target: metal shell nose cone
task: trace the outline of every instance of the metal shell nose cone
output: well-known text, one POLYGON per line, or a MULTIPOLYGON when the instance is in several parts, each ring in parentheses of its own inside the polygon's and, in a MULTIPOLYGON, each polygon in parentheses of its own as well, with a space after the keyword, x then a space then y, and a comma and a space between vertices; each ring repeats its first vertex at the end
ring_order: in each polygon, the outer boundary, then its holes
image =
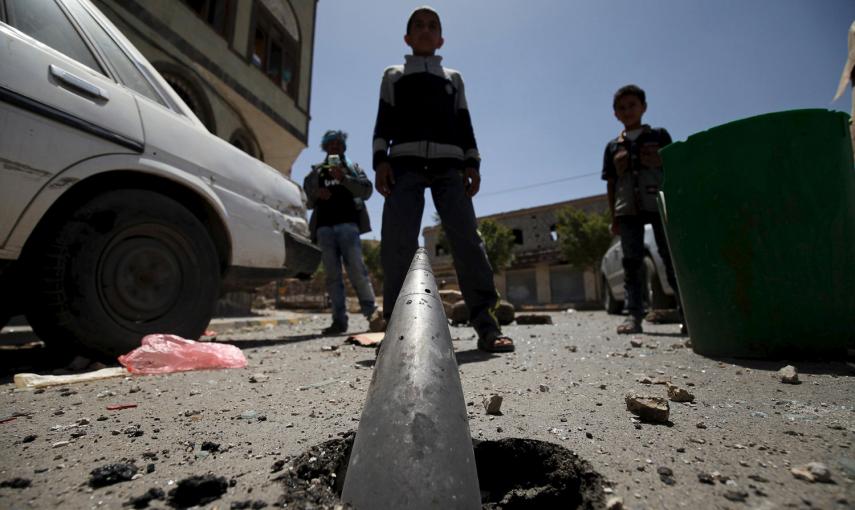
POLYGON ((479 485, 462 388, 447 322, 426 251, 419 248, 413 260, 391 316, 377 361, 351 455, 341 498, 358 510, 377 509, 479 509, 481 505, 479 485))

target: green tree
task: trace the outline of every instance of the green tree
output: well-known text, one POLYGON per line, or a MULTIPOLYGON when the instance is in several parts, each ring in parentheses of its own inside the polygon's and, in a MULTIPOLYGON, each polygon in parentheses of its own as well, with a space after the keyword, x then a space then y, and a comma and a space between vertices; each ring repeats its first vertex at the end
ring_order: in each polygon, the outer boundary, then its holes
POLYGON ((485 219, 479 224, 478 231, 484 243, 488 258, 492 267, 495 272, 500 272, 510 267, 514 259, 513 250, 515 238, 511 229, 493 220, 485 219))
POLYGON ((383 272, 380 255, 381 245, 380 241, 368 239, 363 239, 361 243, 363 258, 366 266, 373 277, 382 282, 383 278, 383 272))
MULTIPOLYGON (((560 252, 570 265, 583 270, 590 269, 595 271, 602 257, 608 249, 612 236, 610 230, 611 221, 608 214, 604 213, 587 212, 571 207, 567 207, 558 211, 556 228, 557 232, 560 252)), ((599 287, 599 278, 594 280, 599 287)))

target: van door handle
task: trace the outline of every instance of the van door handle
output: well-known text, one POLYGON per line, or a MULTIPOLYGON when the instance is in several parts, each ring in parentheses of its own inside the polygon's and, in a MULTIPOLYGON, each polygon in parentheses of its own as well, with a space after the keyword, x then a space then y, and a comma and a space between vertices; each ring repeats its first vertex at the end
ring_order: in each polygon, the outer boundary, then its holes
POLYGON ((49 66, 50 74, 60 81, 65 88, 70 88, 73 92, 82 94, 90 98, 106 102, 109 101, 109 96, 106 90, 91 83, 53 64, 49 66))

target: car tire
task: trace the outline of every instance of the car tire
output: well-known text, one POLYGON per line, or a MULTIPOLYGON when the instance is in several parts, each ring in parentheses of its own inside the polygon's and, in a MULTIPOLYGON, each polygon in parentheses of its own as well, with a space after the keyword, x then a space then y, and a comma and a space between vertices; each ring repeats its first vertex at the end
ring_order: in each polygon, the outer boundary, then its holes
POLYGON ((645 280, 644 296, 647 302, 648 308, 653 310, 669 308, 670 301, 662 286, 652 258, 648 256, 644 258, 645 280))
POLYGON ((624 303, 615 299, 608 284, 607 278, 603 275, 601 278, 603 291, 603 305, 607 313, 615 315, 618 314, 622 314, 624 303))
POLYGON ((76 348, 91 356, 112 359, 139 346, 143 335, 155 333, 170 333, 194 340, 202 334, 210 321, 219 292, 221 275, 217 251, 205 227, 189 210, 173 199, 151 191, 139 189, 125 189, 107 192, 97 196, 72 212, 40 247, 33 266, 35 287, 27 315, 35 333, 50 347, 66 350, 76 348))

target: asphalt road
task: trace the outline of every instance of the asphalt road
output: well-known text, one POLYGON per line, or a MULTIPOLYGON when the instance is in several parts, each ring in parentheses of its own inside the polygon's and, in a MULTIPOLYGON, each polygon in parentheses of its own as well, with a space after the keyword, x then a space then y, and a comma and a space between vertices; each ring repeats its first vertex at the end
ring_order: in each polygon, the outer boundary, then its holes
MULTIPOLYGON (((451 327, 474 439, 521 437, 553 442, 576 452, 607 479, 607 496, 623 498, 624 508, 824 508, 855 508, 855 373, 844 363, 790 362, 798 368, 801 385, 782 384, 775 375, 787 363, 708 359, 685 347, 675 325, 645 325, 646 333, 630 338, 613 333, 621 319, 601 312, 551 313, 554 325, 509 326, 504 329, 517 341, 517 353, 496 355, 477 352, 472 329, 451 327), (626 409, 626 393, 666 397, 666 385, 641 383, 667 378, 695 395, 695 403, 670 403, 670 424, 639 423, 626 409), (795 478, 790 469, 820 461, 830 470, 832 483, 813 483, 795 478), (493 393, 503 395, 502 416, 486 415, 482 401, 493 393)), ((356 429, 372 372, 374 349, 343 344, 345 337, 323 337, 317 333, 329 323, 328 316, 305 314, 279 324, 220 331, 217 340, 240 346, 249 361, 249 368, 120 378, 34 390, 17 390, 7 375, 0 394, 0 474, 0 508, 118 508, 154 487, 167 492, 189 476, 210 474, 230 481, 226 493, 206 507, 229 508, 234 502, 261 501, 272 506, 286 489, 273 471, 313 445, 356 429), (91 470, 110 464, 131 462, 140 469, 131 480, 99 488, 90 487, 91 470), (114 404, 136 404, 133 408, 106 410, 114 404)), ((362 317, 353 316, 350 323, 353 330, 367 327, 362 317)), ((16 371, 9 363, 11 351, 3 351, 7 373, 16 371)), ((155 499, 150 507, 163 508, 166 504, 155 499)))

